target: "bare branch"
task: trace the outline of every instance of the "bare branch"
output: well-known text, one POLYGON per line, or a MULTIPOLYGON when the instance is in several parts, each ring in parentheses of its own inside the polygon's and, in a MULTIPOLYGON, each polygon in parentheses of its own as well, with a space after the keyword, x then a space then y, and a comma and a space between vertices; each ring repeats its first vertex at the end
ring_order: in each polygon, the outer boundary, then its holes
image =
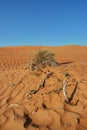
POLYGON ((65 99, 66 102, 69 103, 69 100, 67 96, 66 89, 66 80, 63 80, 63 91, 65 99))
POLYGON ((14 104, 10 104, 8 107, 8 108, 16 106, 17 107, 21 106, 21 105, 17 103, 13 103, 14 104))
POLYGON ((44 78, 42 80, 38 87, 34 90, 30 90, 29 94, 33 94, 37 93, 40 89, 40 88, 45 86, 45 83, 46 79, 50 77, 53 73, 52 72, 48 72, 44 78))

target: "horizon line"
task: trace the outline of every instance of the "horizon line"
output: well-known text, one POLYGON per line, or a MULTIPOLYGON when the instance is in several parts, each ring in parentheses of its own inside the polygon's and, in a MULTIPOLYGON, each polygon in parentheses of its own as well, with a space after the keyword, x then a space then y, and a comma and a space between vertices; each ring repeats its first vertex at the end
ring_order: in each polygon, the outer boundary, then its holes
POLYGON ((12 45, 4 46, 0 46, 0 48, 11 47, 45 47, 43 46, 52 47, 56 47, 69 46, 87 46, 87 45, 75 44, 66 44, 62 45, 12 45))

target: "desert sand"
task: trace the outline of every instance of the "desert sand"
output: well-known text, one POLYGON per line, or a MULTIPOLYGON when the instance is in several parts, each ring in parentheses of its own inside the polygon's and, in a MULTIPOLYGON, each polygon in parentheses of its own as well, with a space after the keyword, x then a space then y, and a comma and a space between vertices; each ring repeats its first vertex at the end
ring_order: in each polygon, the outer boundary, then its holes
POLYGON ((20 47, 4 47, 0 48, 0 130, 87 130, 87 46, 71 46, 51 47, 32 47, 34 46, 28 47, 29 46, 23 47, 24 46, 20 47), (43 49, 43 48, 51 51, 55 53, 55 57, 58 62, 60 65, 57 67, 48 67, 44 68, 42 72, 29 70, 28 66, 29 62, 29 59, 32 58, 39 49, 43 49), (43 86, 37 93, 33 94, 34 93, 30 94, 31 90, 35 90, 41 83, 43 79, 46 75, 48 72, 52 74, 45 80, 44 88, 43 86), (62 88, 64 79, 65 81, 66 79, 66 86, 67 95, 70 100, 69 104, 65 102, 65 99, 62 88))

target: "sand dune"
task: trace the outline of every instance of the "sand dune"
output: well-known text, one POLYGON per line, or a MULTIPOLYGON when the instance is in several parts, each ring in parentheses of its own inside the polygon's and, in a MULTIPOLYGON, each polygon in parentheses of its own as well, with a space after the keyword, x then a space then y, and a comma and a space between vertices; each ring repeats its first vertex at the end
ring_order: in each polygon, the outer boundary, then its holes
POLYGON ((0 48, 0 130, 87 130, 87 47, 85 46, 63 46, 61 47, 8 47, 0 48), (44 68, 42 72, 35 71, 35 72, 30 71, 27 67, 29 62, 29 58, 31 58, 38 50, 44 48, 54 52, 56 57, 56 59, 60 64, 60 66, 55 68, 51 67, 44 68), (34 94, 30 94, 31 90, 35 90, 41 83, 45 75, 46 77, 47 72, 52 73, 49 77, 49 78, 46 79, 44 87, 41 88, 38 92, 34 94), (62 88, 63 80, 66 80, 68 98, 70 99, 70 104, 65 103, 65 98, 63 94, 62 88), (64 76, 67 75, 66 77, 64 76))

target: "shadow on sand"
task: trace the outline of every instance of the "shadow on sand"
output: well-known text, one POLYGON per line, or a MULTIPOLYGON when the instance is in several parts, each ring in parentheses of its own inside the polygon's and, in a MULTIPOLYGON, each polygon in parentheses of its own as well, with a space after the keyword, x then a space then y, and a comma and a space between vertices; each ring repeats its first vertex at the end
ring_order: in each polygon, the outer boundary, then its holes
MULTIPOLYGON (((73 99, 77 89, 78 83, 77 81, 75 88, 74 88, 72 93, 69 99, 69 102, 70 104, 73 99)), ((74 105, 78 105, 77 104, 79 100, 78 99, 74 105)))
POLYGON ((59 63, 59 65, 64 65, 73 63, 75 62, 61 62, 63 63, 59 63))

